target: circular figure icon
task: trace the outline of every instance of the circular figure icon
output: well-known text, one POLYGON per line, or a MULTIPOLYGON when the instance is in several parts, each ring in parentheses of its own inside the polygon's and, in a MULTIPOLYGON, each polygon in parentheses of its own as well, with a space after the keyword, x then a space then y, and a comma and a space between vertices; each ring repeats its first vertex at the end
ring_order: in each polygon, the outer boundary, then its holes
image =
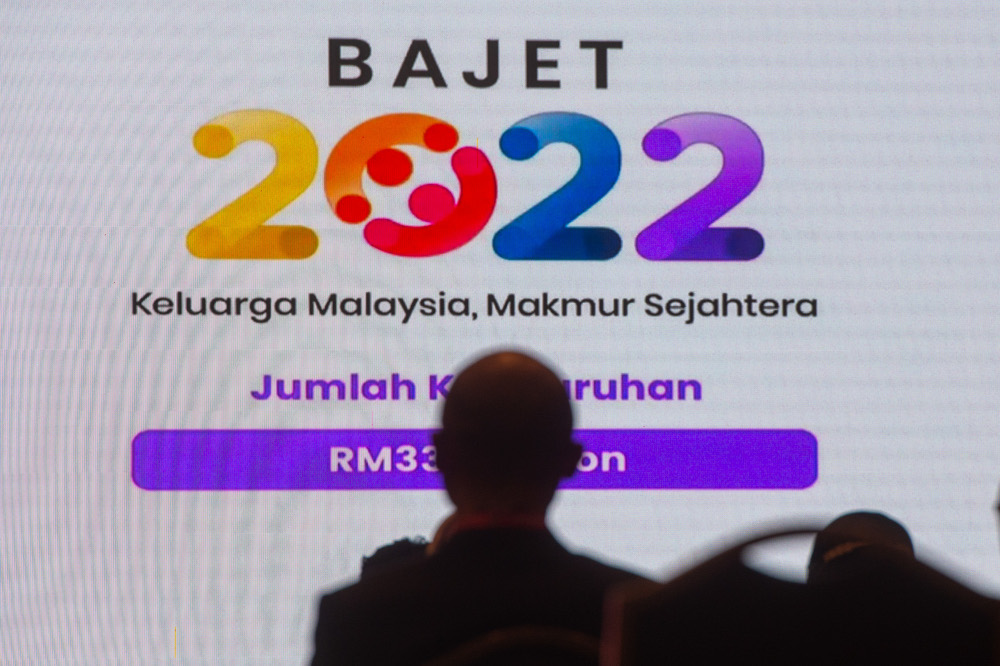
MULTIPOLYGON (((350 130, 336 145, 328 158, 324 173, 324 190, 330 206, 339 219, 348 224, 360 224, 372 216, 372 205, 362 188, 362 175, 366 169, 372 181, 386 187, 396 187, 405 184, 413 174, 413 163, 409 156, 394 146, 405 145, 419 146, 438 153, 445 153, 457 147, 459 135, 452 125, 433 117, 420 114, 390 114, 371 119, 350 130)), ((483 152, 467 145, 452 152, 450 163, 460 185, 457 200, 449 189, 437 183, 419 185, 408 197, 408 208, 423 225, 406 225, 385 217, 371 218, 364 229, 364 237, 371 246, 393 255, 411 257, 435 256, 452 251, 467 243, 482 230, 492 215, 497 199, 497 183, 493 167, 483 152)))

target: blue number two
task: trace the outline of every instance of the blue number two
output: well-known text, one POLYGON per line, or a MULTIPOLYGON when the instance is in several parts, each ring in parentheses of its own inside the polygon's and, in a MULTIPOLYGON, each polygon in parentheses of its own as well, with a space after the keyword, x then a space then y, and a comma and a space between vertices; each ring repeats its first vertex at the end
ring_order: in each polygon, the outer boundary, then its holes
POLYGON ((499 230, 493 238, 493 249, 500 257, 511 260, 605 260, 617 256, 622 246, 621 236, 612 229, 603 227, 566 227, 598 201, 616 184, 621 168, 621 150, 617 139, 608 127, 591 117, 571 112, 549 112, 530 116, 519 121, 506 130, 500 138, 500 147, 505 156, 518 161, 532 158, 544 147, 553 143, 566 143, 576 148, 580 157, 580 166, 572 178, 557 190, 499 230))

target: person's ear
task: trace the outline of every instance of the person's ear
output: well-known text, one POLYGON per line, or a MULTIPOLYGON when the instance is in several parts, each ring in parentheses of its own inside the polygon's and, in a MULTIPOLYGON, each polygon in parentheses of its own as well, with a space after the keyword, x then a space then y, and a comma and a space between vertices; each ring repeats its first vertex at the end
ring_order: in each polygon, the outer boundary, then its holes
POLYGON ((447 439, 448 437, 443 430, 438 430, 432 434, 432 439, 435 449, 435 464, 438 470, 450 469, 452 460, 451 457, 451 451, 447 439))
POLYGON ((571 440, 568 445, 561 465, 560 474, 562 478, 568 478, 572 476, 576 473, 578 464, 582 456, 583 448, 579 443, 571 440))

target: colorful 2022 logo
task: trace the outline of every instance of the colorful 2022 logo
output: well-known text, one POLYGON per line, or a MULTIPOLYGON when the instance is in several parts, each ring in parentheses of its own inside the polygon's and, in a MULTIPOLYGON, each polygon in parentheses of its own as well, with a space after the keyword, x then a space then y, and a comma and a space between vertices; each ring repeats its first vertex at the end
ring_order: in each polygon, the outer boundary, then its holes
MULTIPOLYGON (((389 114, 367 120, 349 131, 330 152, 323 174, 324 191, 335 216, 347 224, 365 224, 363 234, 369 246, 398 257, 439 256, 467 244, 487 226, 497 202, 497 178, 488 157, 476 147, 459 146, 459 132, 446 121, 422 114, 389 114), (433 183, 418 185, 409 194, 408 209, 421 224, 403 224, 386 217, 375 217, 361 180, 365 170, 374 182, 387 187, 403 186, 414 172, 411 158, 396 146, 415 146, 439 153, 450 153, 450 163, 460 185, 457 199, 447 187, 433 183)), ((320 239, 313 230, 303 226, 265 224, 309 187, 318 169, 318 148, 310 131, 297 119, 274 110, 240 110, 221 115, 202 126, 194 135, 194 149, 207 158, 223 158, 244 141, 263 141, 275 148, 276 166, 264 180, 195 227, 187 235, 187 247, 194 256, 207 259, 304 259, 315 253, 320 239)), ((498 141, 501 152, 509 159, 526 162, 550 144, 565 143, 577 149, 581 161, 578 170, 568 182, 499 229, 492 238, 496 255, 509 260, 606 260, 618 255, 623 239, 613 228, 569 226, 607 194, 618 180, 622 165, 620 143, 608 127, 592 117, 572 112, 547 112, 526 117, 505 130, 498 141)), ((638 255, 654 261, 747 261, 762 254, 765 239, 751 228, 712 226, 756 189, 763 171, 764 155, 760 139, 750 127, 734 117, 713 113, 689 113, 669 118, 648 130, 642 141, 643 152, 655 162, 672 161, 693 144, 708 144, 720 150, 724 162, 718 175, 702 189, 646 226, 634 239, 638 255)))

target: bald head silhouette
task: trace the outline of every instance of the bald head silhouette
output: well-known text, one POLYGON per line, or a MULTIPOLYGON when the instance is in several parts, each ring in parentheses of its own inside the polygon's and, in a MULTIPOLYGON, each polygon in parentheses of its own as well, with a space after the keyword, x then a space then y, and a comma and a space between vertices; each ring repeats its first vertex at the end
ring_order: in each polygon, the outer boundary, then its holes
POLYGON ((561 381, 552 370, 536 359, 519 352, 505 351, 488 355, 472 363, 456 376, 444 404, 441 430, 436 437, 438 465, 443 475, 447 490, 458 511, 522 514, 544 514, 560 480, 573 474, 582 449, 572 441, 573 416, 568 396, 561 381))
POLYGON ((857 511, 842 515, 823 528, 816 536, 808 567, 808 582, 822 582, 845 577, 870 569, 870 552, 887 552, 895 557, 914 558, 914 550, 910 535, 902 524, 883 513, 868 511, 857 511))

